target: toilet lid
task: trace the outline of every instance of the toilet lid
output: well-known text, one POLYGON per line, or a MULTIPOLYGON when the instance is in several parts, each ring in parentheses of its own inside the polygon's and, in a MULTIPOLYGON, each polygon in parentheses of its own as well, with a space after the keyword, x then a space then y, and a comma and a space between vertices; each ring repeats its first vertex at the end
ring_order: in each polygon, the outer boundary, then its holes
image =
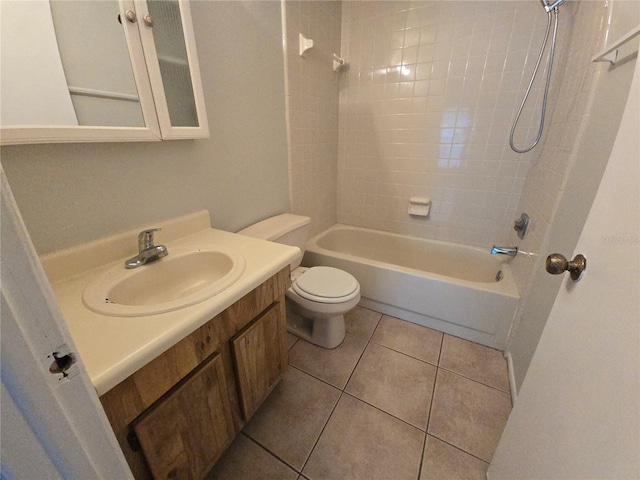
POLYGON ((302 297, 315 301, 331 303, 348 300, 357 294, 359 290, 359 285, 356 279, 350 274, 344 271, 330 267, 312 267, 294 281, 292 285, 293 290, 302 297))

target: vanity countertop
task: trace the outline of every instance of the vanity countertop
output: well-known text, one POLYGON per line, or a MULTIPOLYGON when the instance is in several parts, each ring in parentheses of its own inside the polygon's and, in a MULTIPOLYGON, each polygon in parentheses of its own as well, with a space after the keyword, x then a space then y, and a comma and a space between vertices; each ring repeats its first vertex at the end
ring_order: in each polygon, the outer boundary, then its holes
POLYGON ((88 284, 119 262, 124 266, 125 259, 136 253, 137 232, 145 227, 87 244, 43 256, 41 260, 51 282, 53 290, 81 359, 98 395, 102 395, 153 359, 240 299, 290 263, 301 252, 295 248, 210 228, 208 212, 204 211, 177 219, 152 225, 164 228, 156 237, 156 244, 166 244, 170 256, 172 248, 227 248, 242 253, 247 264, 242 275, 235 283, 211 298, 193 305, 165 313, 135 317, 113 317, 95 313, 85 306, 82 299, 83 291, 88 284))

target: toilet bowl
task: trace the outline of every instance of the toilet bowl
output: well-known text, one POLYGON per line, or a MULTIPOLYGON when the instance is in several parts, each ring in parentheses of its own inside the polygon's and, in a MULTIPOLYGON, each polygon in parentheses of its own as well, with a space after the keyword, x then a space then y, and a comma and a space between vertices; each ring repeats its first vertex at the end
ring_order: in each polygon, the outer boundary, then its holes
POLYGON ((292 286, 286 291, 287 307, 287 326, 289 331, 319 346, 330 349, 339 346, 345 338, 345 329, 344 314, 354 308, 360 301, 360 287, 355 277, 344 271, 329 267, 298 267, 292 273, 292 286))
POLYGON ((330 267, 300 267, 305 246, 309 236, 310 218, 292 214, 282 214, 259 222, 238 232, 239 234, 299 247, 302 253, 291 264, 291 286, 286 293, 287 327, 290 332, 316 345, 326 348, 334 348, 340 345, 345 337, 345 329, 344 314, 354 308, 360 301, 360 286, 356 278, 345 271, 330 267))

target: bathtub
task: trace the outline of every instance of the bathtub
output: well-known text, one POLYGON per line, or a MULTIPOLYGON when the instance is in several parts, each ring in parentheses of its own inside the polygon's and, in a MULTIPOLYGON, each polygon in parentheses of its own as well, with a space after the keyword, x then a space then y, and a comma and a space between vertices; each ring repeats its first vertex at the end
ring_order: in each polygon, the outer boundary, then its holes
POLYGON ((509 264, 510 257, 493 256, 485 249, 400 235, 374 230, 337 224, 308 241, 303 263, 307 266, 325 265, 342 269, 356 276, 361 286, 362 306, 390 315, 498 349, 504 349, 509 329, 517 308, 519 295, 509 264))

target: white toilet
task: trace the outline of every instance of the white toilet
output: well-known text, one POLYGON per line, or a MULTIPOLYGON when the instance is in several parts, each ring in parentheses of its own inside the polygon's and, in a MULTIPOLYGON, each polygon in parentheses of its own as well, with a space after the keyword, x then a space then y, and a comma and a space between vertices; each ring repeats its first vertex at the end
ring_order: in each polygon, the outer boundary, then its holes
POLYGON ((310 229, 310 218, 292 214, 282 214, 259 222, 238 232, 239 234, 299 247, 302 254, 291 263, 291 274, 292 286, 286 291, 287 303, 287 325, 290 332, 324 348, 335 348, 341 344, 345 336, 344 314, 354 308, 360 301, 360 286, 356 278, 344 271, 335 268, 322 266, 308 268, 300 267, 310 229))

